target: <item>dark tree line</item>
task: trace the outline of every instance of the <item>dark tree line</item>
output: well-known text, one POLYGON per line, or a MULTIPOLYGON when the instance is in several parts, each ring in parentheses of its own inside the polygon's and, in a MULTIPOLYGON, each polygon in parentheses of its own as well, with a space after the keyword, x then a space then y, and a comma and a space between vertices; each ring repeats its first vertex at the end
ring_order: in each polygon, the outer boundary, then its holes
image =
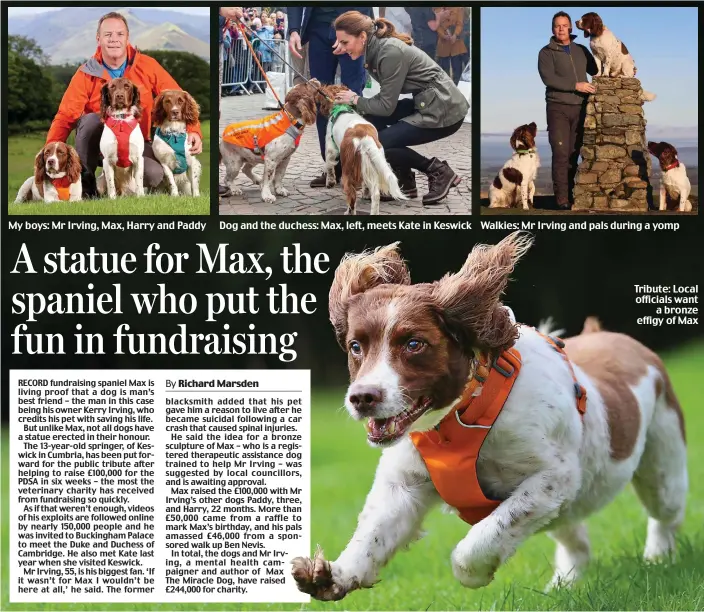
MULTIPOLYGON (((8 85, 7 89, 8 105, 8 132, 17 133, 47 130, 57 110, 62 97, 72 77, 82 63, 57 65, 50 65, 49 60, 35 40, 22 36, 8 36, 8 85)), ((183 89, 189 92, 201 106, 201 119, 208 119, 210 115, 210 66, 206 61, 190 52, 155 50, 142 52, 157 60, 173 77, 183 89)))

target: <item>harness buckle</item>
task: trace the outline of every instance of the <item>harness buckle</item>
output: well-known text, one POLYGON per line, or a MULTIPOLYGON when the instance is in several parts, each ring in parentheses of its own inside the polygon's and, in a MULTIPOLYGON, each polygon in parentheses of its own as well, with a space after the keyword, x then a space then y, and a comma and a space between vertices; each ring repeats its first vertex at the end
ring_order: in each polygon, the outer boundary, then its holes
POLYGON ((259 155, 263 154, 262 153, 258 143, 258 139, 256 134, 253 135, 254 145, 254 154, 259 155))
POLYGON ((575 394, 578 400, 581 400, 585 393, 584 389, 579 383, 575 381, 574 384, 575 394))
POLYGON ((505 369, 498 364, 498 360, 500 357, 495 358, 492 364, 492 367, 503 376, 509 379, 513 374, 516 368, 505 359, 502 360, 510 367, 510 370, 505 369))
POLYGON ((549 336, 549 337, 552 341, 554 343, 561 349, 565 348, 565 344, 564 342, 561 338, 554 336, 549 336))

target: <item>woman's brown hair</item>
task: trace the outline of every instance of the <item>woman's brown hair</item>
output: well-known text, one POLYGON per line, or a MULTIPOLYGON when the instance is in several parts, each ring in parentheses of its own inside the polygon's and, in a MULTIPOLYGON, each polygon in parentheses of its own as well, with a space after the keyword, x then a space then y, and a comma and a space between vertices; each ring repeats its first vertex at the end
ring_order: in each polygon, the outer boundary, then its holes
POLYGON ((393 24, 389 20, 382 18, 373 19, 357 11, 353 10, 344 13, 337 18, 334 23, 335 29, 343 31, 352 36, 360 36, 362 32, 366 32, 369 38, 373 35, 379 38, 387 38, 391 37, 399 39, 408 45, 413 45, 413 39, 407 34, 397 32, 393 24))

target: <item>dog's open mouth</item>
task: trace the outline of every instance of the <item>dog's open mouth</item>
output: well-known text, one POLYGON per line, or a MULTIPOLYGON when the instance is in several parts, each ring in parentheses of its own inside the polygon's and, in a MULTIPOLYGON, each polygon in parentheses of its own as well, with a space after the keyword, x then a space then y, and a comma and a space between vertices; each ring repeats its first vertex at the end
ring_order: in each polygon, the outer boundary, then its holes
POLYGON ((432 403, 432 398, 422 396, 408 408, 397 415, 384 419, 369 418, 366 425, 367 431, 367 438, 371 443, 383 445, 388 444, 397 440, 405 434, 413 423, 429 409, 432 403))

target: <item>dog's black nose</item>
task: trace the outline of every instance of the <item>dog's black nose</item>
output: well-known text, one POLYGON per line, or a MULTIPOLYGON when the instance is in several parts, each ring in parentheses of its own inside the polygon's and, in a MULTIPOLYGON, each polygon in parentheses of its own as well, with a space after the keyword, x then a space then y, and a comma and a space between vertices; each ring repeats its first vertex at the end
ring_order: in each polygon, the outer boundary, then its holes
POLYGON ((353 385, 350 391, 349 401, 357 412, 363 416, 371 415, 383 401, 383 392, 380 387, 372 385, 353 385))

